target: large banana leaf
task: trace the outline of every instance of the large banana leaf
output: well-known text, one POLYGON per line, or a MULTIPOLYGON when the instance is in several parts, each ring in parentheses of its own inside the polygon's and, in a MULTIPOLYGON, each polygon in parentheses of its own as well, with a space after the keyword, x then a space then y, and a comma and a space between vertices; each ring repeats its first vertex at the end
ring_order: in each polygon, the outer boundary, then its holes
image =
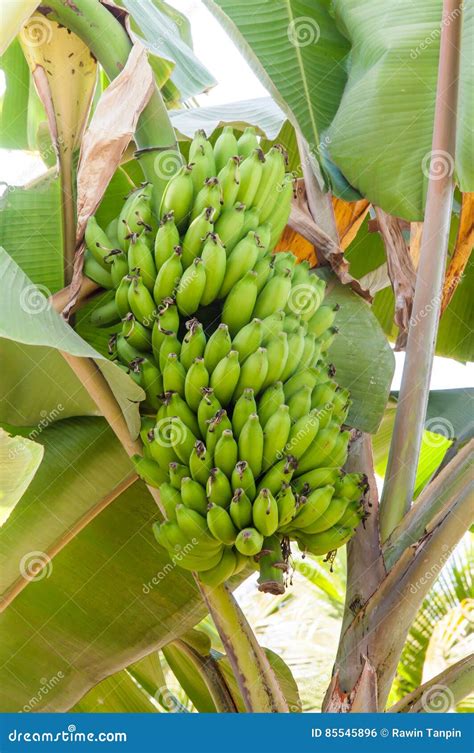
MULTIPOLYGON (((419 4, 406 0, 368 0, 339 0, 315 3, 292 0, 205 0, 205 4, 217 17, 275 99, 300 129, 324 168, 326 152, 350 183, 372 202, 392 214, 414 220, 422 220, 429 169, 438 64, 442 0, 432 0, 419 4)), ((470 62, 470 42, 474 20, 474 10, 464 4, 462 32, 456 163, 452 165, 450 155, 441 155, 436 169, 455 170, 462 191, 472 191, 474 187, 471 128, 473 117, 473 71, 470 62)), ((332 181, 334 191, 338 193, 338 181, 332 181)))
POLYGON ((0 302, 0 344, 7 340, 6 351, 10 357, 8 361, 9 368, 5 370, 6 382, 2 397, 2 420, 22 425, 36 423, 49 411, 68 411, 63 415, 73 415, 77 408, 77 392, 84 400, 79 401, 88 412, 98 413, 95 407, 91 412, 91 401, 78 381, 74 376, 75 387, 71 394, 74 401, 70 402, 64 388, 71 386, 71 370, 62 357, 60 351, 76 356, 93 359, 103 374, 119 403, 132 434, 136 436, 139 426, 138 402, 143 398, 143 391, 118 367, 91 347, 52 309, 44 295, 28 278, 5 251, 0 248, 0 276, 3 282, 3 290, 0 302), (12 342, 22 353, 22 360, 10 360, 12 353, 12 342), (37 388, 50 386, 45 394, 37 388))
POLYGON ((42 460, 44 451, 41 446, 27 438, 9 435, 9 433, 0 428, 0 460, 1 476, 0 499, 0 526, 2 526, 19 500, 20 500, 35 474, 42 460))
POLYGON ((107 506, 69 541, 70 536, 88 520, 103 498, 130 472, 130 462, 103 419, 85 418, 57 422, 37 436, 36 441, 45 447, 44 461, 29 487, 3 527, 0 534, 2 576, 5 588, 15 583, 20 573, 29 582, 0 617, 0 660, 4 668, 0 685, 0 707, 2 711, 16 711, 33 704, 36 710, 66 710, 79 700, 91 687, 104 678, 172 640, 201 620, 206 611, 191 575, 172 564, 153 538, 150 524, 159 517, 155 503, 142 483, 137 481, 107 506), (44 568, 34 577, 34 563, 43 564, 44 568), (53 559, 48 554, 62 546, 53 559), (40 693, 43 685, 48 685, 48 693, 40 693))
POLYGON ((334 322, 340 330, 328 352, 328 360, 336 366, 336 379, 340 385, 350 389, 352 404, 347 420, 348 424, 365 432, 374 433, 378 427, 384 412, 389 393, 395 363, 393 354, 380 326, 367 303, 346 286, 341 285, 333 276, 329 277, 328 293, 324 304, 341 306, 334 322))
POLYGON ((215 85, 215 80, 194 54, 191 47, 181 38, 176 18, 172 19, 159 5, 151 0, 124 0, 123 4, 132 16, 132 28, 147 48, 155 55, 175 63, 171 76, 173 82, 179 90, 183 99, 188 99, 215 85))
POLYGON ((0 67, 3 71, 5 78, 5 88, 0 117, 0 146, 3 148, 28 149, 28 109, 30 78, 29 70, 18 40, 14 40, 0 59, 0 67))

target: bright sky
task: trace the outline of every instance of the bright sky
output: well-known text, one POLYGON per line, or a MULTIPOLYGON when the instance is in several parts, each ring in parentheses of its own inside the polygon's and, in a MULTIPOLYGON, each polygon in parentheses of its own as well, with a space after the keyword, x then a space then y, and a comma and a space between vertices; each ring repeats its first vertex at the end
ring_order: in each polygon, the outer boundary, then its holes
MULTIPOLYGON (((229 38, 214 18, 199 0, 169 0, 173 6, 184 13, 191 21, 195 53, 214 76, 218 83, 209 93, 198 97, 199 104, 203 106, 232 102, 267 95, 266 91, 229 38)), ((38 156, 30 154, 0 150, 0 182, 13 183, 19 185, 35 178, 44 171, 44 165, 38 156)), ((474 364, 463 365, 452 360, 436 358, 434 362, 431 389, 441 389, 472 386, 474 382, 474 364)), ((399 389, 404 357, 404 353, 396 353, 396 369, 393 382, 393 389, 399 389)), ((0 93, 3 87, 0 81, 0 93)))

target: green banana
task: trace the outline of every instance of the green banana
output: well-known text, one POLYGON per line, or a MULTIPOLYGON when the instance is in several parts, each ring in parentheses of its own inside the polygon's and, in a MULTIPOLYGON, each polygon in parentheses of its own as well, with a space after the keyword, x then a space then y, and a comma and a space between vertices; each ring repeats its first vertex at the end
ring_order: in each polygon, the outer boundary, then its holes
POLYGON ((263 537, 261 533, 253 527, 249 527, 240 531, 235 541, 235 547, 240 553, 249 557, 255 556, 261 551, 263 543, 263 537))
POLYGON ((225 126, 214 144, 214 157, 217 171, 219 171, 227 164, 229 159, 238 154, 238 144, 232 126, 225 126))
POLYGON ((239 361, 242 365, 246 358, 260 347, 263 333, 263 325, 260 319, 255 318, 248 324, 243 327, 236 335, 232 342, 232 348, 238 351, 239 357, 239 361))
POLYGON ((146 395, 146 402, 155 412, 160 406, 160 401, 159 396, 162 395, 164 388, 162 375, 155 365, 149 358, 143 358, 141 366, 141 374, 142 378, 141 383, 146 395))
POLYGON ((114 287, 117 289, 123 277, 129 273, 129 267, 126 253, 119 249, 114 249, 105 257, 114 287))
POLYGON ((214 226, 214 232, 218 235, 225 247, 226 253, 228 256, 243 235, 245 205, 238 203, 229 208, 224 208, 214 226))
MULTIPOLYGON (((304 414, 292 424, 287 442, 288 451, 297 459, 301 458, 316 438, 319 428, 318 410, 312 410, 304 414)), ((290 407, 290 417, 291 415, 291 405, 290 407)), ((297 396, 295 395, 292 400, 297 396)))
POLYGON ((173 448, 178 458, 183 464, 187 465, 193 448, 197 440, 191 431, 179 417, 173 417, 169 419, 170 425, 170 434, 173 444, 173 448))
POLYGON ((144 284, 140 276, 134 275, 132 278, 130 287, 128 289, 128 299, 131 310, 137 320, 145 327, 152 329, 157 313, 156 305, 149 291, 144 284))
POLYGON ((285 270, 281 272, 276 271, 258 295, 254 311, 254 316, 264 319, 280 309, 284 309, 291 289, 291 274, 289 270, 285 270))
POLYGON ((252 230, 248 235, 237 244, 227 259, 225 273, 223 282, 219 291, 219 297, 223 298, 227 296, 231 289, 235 286, 237 282, 243 278, 248 271, 252 270, 256 262, 259 252, 259 247, 260 243, 258 237, 252 230))
POLYGON ((220 324, 211 336, 207 342, 204 353, 204 362, 209 373, 212 374, 219 362, 228 355, 232 347, 232 341, 229 334, 227 324, 220 324))
POLYGON ((332 344, 335 338, 339 331, 337 327, 333 326, 328 330, 319 338, 319 342, 320 348, 322 354, 326 354, 328 350, 332 344))
MULTIPOLYGON (((181 348, 181 344, 175 332, 168 330, 158 331, 161 342, 157 351, 159 367, 162 373, 168 362, 168 356, 173 353, 179 356, 181 348)), ((155 354, 155 341, 159 338, 155 333, 155 329, 152 332, 152 343, 153 351, 155 354)))
POLYGON ((220 183, 222 192, 222 204, 224 209, 227 209, 233 206, 236 201, 239 190, 240 182, 240 157, 236 156, 231 156, 218 174, 218 179, 220 183))
POLYGON ((287 360, 280 379, 284 382, 288 380, 298 369, 304 349, 305 341, 305 332, 304 327, 300 327, 297 331, 288 335, 288 347, 289 351, 287 360))
POLYGON ((230 579, 236 570, 237 563, 237 559, 236 555, 232 549, 228 547, 224 549, 221 560, 217 565, 210 569, 200 573, 199 578, 207 587, 216 587, 230 579))
POLYGON ((238 353, 234 350, 230 350, 228 354, 220 360, 211 374, 210 385, 217 399, 223 407, 227 406, 230 402, 239 381, 239 377, 241 370, 238 358, 238 353))
POLYGON ((306 497, 300 497, 300 504, 298 507, 296 515, 292 522, 293 528, 306 530, 327 514, 329 509, 329 515, 333 504, 334 487, 329 485, 314 490, 306 497))
POLYGON ((299 544, 303 551, 307 551, 316 556, 326 554, 339 548, 345 544, 351 537, 353 533, 351 529, 347 529, 336 525, 333 528, 318 534, 310 535, 299 534, 297 539, 299 544))
POLYGON ((172 254, 163 264, 158 271, 153 290, 153 297, 157 304, 161 304, 168 298, 172 297, 179 281, 183 273, 183 268, 181 260, 182 251, 180 246, 175 246, 172 254))
POLYGON ((243 160, 240 166, 240 183, 237 196, 238 201, 245 204, 247 207, 251 207, 254 201, 261 179, 265 157, 263 152, 260 148, 256 148, 250 155, 243 160))
MULTIPOLYGON (((288 338, 286 332, 282 332, 273 338, 266 343, 268 368, 266 377, 261 388, 265 389, 279 380, 285 368, 289 354, 288 338)), ((310 394, 311 397, 311 389, 310 394)))
POLYGON ((265 593, 270 593, 274 595, 284 594, 285 589, 284 574, 288 569, 288 565, 283 559, 281 542, 278 536, 273 535, 264 539, 261 552, 258 558, 260 574, 258 581, 258 590, 265 593))
POLYGON ((184 397, 185 389, 186 372, 176 353, 168 353, 166 364, 163 369, 163 385, 165 393, 172 392, 177 392, 182 397, 184 397))
POLYGON ((147 484, 155 488, 158 488, 165 483, 168 477, 166 473, 157 463, 150 459, 148 459, 139 455, 135 455, 131 458, 134 464, 134 467, 139 477, 147 484))
POLYGON ((189 472, 187 466, 180 463, 174 462, 170 462, 168 468, 168 473, 171 486, 178 491, 180 491, 182 483, 182 479, 186 477, 189 472))
POLYGON ((210 503, 219 507, 226 508, 230 503, 232 496, 232 491, 230 483, 227 477, 220 468, 212 468, 206 483, 206 495, 210 503))
POLYGON ((297 493, 302 493, 306 495, 311 491, 320 487, 328 485, 334 485, 340 477, 341 473, 339 468, 318 468, 303 474, 291 483, 297 493))
POLYGON ((165 394, 165 399, 167 407, 167 417, 171 418, 175 416, 179 417, 185 423, 195 436, 199 435, 200 431, 196 415, 190 408, 178 392, 169 392, 165 394))
POLYGON ((269 248, 273 248, 282 234, 288 222, 290 216, 292 201, 295 194, 292 181, 285 179, 280 187, 279 197, 273 210, 272 218, 272 231, 270 241, 269 248))
POLYGON ((186 475, 181 482, 181 492, 182 504, 191 509, 197 512, 203 516, 207 516, 207 507, 208 503, 204 487, 196 481, 186 475))
POLYGON ((226 429, 231 429, 231 423, 229 418, 225 409, 220 409, 213 418, 209 421, 206 436, 206 442, 207 450, 213 458, 217 443, 226 429))
POLYGON ((195 220, 202 212, 208 208, 212 207, 214 211, 212 217, 213 223, 217 220, 221 212, 223 203, 222 190, 218 177, 212 177, 205 180, 204 184, 195 198, 191 214, 191 221, 195 220))
POLYGON ((285 403, 285 397, 283 384, 280 380, 265 389, 258 403, 258 413, 262 427, 264 428, 269 419, 281 405, 285 403))
POLYGON ((251 388, 246 388, 235 404, 234 407, 232 417, 232 427, 234 435, 238 439, 244 425, 251 414, 257 412, 257 407, 254 396, 254 390, 251 388))
POLYGON ((233 435, 232 429, 225 429, 216 444, 214 451, 214 462, 227 476, 230 479, 238 458, 238 447, 233 435))
MULTIPOLYGON (((269 250, 269 246, 271 235, 271 224, 267 222, 259 225, 256 231, 260 241, 260 250, 258 259, 260 263, 266 257, 268 261, 273 261, 275 257, 267 255, 267 253, 270 249, 269 250)), ((274 268, 272 264, 272 269, 274 268)))
MULTIPOLYGON (((300 526, 305 534, 316 534, 327 530, 333 527, 341 519, 350 503, 349 503, 347 499, 332 496, 331 502, 322 514, 314 521, 304 526, 300 526)), ((296 526, 298 516, 293 522, 296 526)), ((312 494, 313 495, 317 494, 315 490, 312 494)))
POLYGON ((300 475, 316 468, 329 466, 333 464, 327 462, 334 447, 340 432, 340 426, 331 424, 327 428, 320 430, 312 444, 299 460, 298 470, 296 475, 300 475))
POLYGON ((316 338, 321 337, 334 323, 338 309, 339 311, 339 305, 333 306, 333 307, 324 305, 319 308, 308 321, 308 332, 314 334, 316 338))
POLYGON ((337 521, 337 525, 344 528, 356 529, 360 522, 364 520, 364 506, 360 502, 354 501, 349 503, 342 517, 337 521))
POLYGON ((362 496, 368 488, 367 478, 365 474, 357 473, 349 473, 345 475, 335 483, 335 492, 336 496, 345 498, 352 502, 353 501, 359 501, 362 496))
POLYGON ((290 415, 292 422, 296 422, 299 419, 309 414, 311 407, 311 400, 312 390, 310 386, 306 386, 296 393, 289 399, 288 404, 290 415))
MULTIPOLYGON (((317 375, 313 369, 306 368, 293 375, 284 385, 284 394, 286 401, 289 401, 293 395, 305 386, 309 384, 313 389, 317 381, 317 375)), ((311 407, 316 407, 312 401, 311 407)))
POLYGON ((128 292, 129 288, 131 284, 131 278, 127 275, 122 278, 115 292, 115 301, 120 317, 123 318, 126 316, 129 311, 128 292))
POLYGON ((119 322, 121 317, 115 299, 110 300, 98 307, 93 309, 90 316, 91 325, 98 327, 108 327, 119 322))
POLYGON ((234 401, 238 399, 243 393, 246 388, 252 388, 256 396, 261 389, 267 375, 268 367, 267 353, 266 348, 259 347, 255 352, 248 356, 240 368, 240 375, 234 393, 234 401))
POLYGON ((215 396, 214 391, 210 388, 206 387, 201 390, 202 397, 199 403, 197 411, 197 418, 201 435, 205 438, 209 423, 216 414, 223 408, 215 396))
POLYGON ((320 346, 316 342, 315 336, 311 334, 307 334, 304 338, 304 346, 299 365, 299 370, 313 366, 319 359, 320 353, 320 346))
POLYGON ((203 356, 206 343, 206 338, 202 325, 195 317, 185 323, 187 331, 186 335, 184 336, 180 355, 180 361, 186 371, 190 368, 195 359, 203 356))
POLYGON ((99 285, 105 289, 110 290, 114 288, 114 286, 110 272, 103 268, 93 257, 88 250, 87 250, 84 256, 84 274, 99 285))
POLYGON ((124 318, 122 324, 122 335, 128 342, 131 345, 141 352, 149 352, 151 349, 151 335, 150 330, 142 325, 130 311, 124 318))
POLYGON ((272 464, 277 460, 281 458, 286 447, 291 427, 291 419, 289 413, 288 405, 281 405, 273 415, 268 420, 263 431, 264 441, 262 470, 267 471, 272 464))
MULTIPOLYGON (((130 273, 139 274, 149 291, 153 291, 156 275, 156 268, 153 255, 142 236, 140 236, 131 240, 128 252, 128 270, 130 273)), ((127 270, 121 274, 126 274, 127 270)))
POLYGON ((156 267, 158 271, 166 261, 172 256, 174 248, 180 244, 179 232, 174 221, 174 212, 172 211, 163 216, 160 223, 155 239, 154 248, 154 254, 156 267))
POLYGON ((230 515, 224 507, 211 503, 208 504, 207 523, 208 527, 215 539, 220 542, 227 545, 233 545, 238 534, 238 531, 234 524, 230 515))
POLYGON ((251 469, 246 461, 239 461, 236 465, 232 473, 231 480, 232 488, 235 492, 238 488, 242 488, 251 501, 254 499, 256 495, 255 479, 251 469))
POLYGON ((254 205, 260 210, 260 222, 263 223, 271 217, 275 205, 279 197, 278 187, 280 186, 285 176, 286 154, 283 148, 279 145, 274 145, 265 156, 265 162, 263 166, 261 178, 254 201, 254 205))
POLYGON ((169 463, 177 461, 177 456, 172 444, 170 437, 170 428, 168 420, 161 420, 156 425, 149 435, 150 440, 149 444, 149 448, 152 458, 159 464, 161 468, 169 472, 169 463))
POLYGON ((85 244, 93 259, 106 271, 110 271, 107 261, 107 256, 114 250, 114 246, 106 234, 101 228, 97 222, 95 217, 91 216, 87 223, 85 231, 85 244))
POLYGON ((237 147, 239 155, 245 158, 249 156, 254 150, 258 148, 259 144, 258 139, 256 133, 256 129, 252 126, 250 126, 245 128, 242 134, 239 138, 237 142, 237 147))
POLYGON ((182 255, 181 259, 184 270, 190 266, 195 258, 201 255, 204 243, 209 233, 212 233, 214 226, 213 227, 212 217, 214 213, 213 207, 209 206, 204 209, 190 224, 184 236, 182 244, 182 255))
POLYGON ((121 362, 128 366, 132 362, 137 359, 142 357, 142 353, 128 343, 124 337, 120 335, 115 336, 115 347, 117 356, 121 362))
POLYGON ((263 457, 263 431, 259 421, 259 416, 255 413, 250 415, 242 429, 238 440, 239 456, 240 459, 247 462, 255 478, 257 478, 262 469, 263 457))
POLYGON ((259 482, 257 488, 258 493, 263 488, 268 488, 274 495, 278 493, 282 486, 289 483, 292 478, 297 465, 296 457, 288 455, 271 466, 263 476, 259 482))
POLYGON ((162 198, 160 208, 160 216, 162 220, 172 211, 174 212, 174 220, 178 229, 182 231, 187 224, 190 213, 193 207, 194 187, 191 175, 192 169, 192 165, 183 165, 179 170, 166 185, 162 198))
POLYGON ((333 406, 333 402, 339 385, 332 381, 327 381, 315 385, 312 392, 311 407, 320 409, 328 405, 333 406))
POLYGON ((257 275, 255 271, 251 270, 241 279, 237 283, 230 292, 224 303, 221 320, 228 325, 231 336, 234 337, 251 319, 257 297, 257 275))
MULTIPOLYGON (((263 289, 266 284, 271 278, 274 272, 274 265, 273 256, 265 255, 264 257, 258 260, 254 268, 257 275, 257 286, 258 294, 263 289)), ((262 244, 261 236, 257 233, 259 237, 262 244)))
POLYGON ((160 485, 160 500, 165 512, 167 520, 176 521, 176 506, 182 503, 181 494, 169 483, 165 482, 160 485))
POLYGON ((198 154, 202 153, 206 154, 209 158, 214 160, 214 153, 213 148, 211 144, 207 138, 204 130, 199 128, 195 133, 192 141, 190 145, 189 154, 189 159, 192 161, 198 154))
POLYGON ((263 488, 257 495, 256 499, 254 500, 252 509, 253 525, 263 536, 271 536, 278 529, 278 507, 275 499, 269 489, 263 488))
POLYGON ((219 291, 224 279, 226 271, 226 250, 218 235, 213 233, 209 233, 202 252, 203 267, 205 271, 206 279, 204 290, 201 299, 201 305, 208 305, 214 301, 218 296, 219 291))
POLYGON ((207 524, 206 517, 186 506, 182 504, 176 506, 176 513, 177 523, 180 529, 189 540, 195 539, 200 543, 207 543, 214 544, 207 524))
POLYGON ((176 301, 179 311, 184 315, 192 315, 197 311, 206 285, 206 274, 201 257, 196 257, 190 267, 185 270, 178 284, 176 294, 176 301))
POLYGON ((162 329, 169 330, 177 334, 180 326, 180 318, 176 304, 173 298, 165 298, 158 307, 158 318, 157 320, 159 325, 162 329))
POLYGON ((205 486, 209 477, 212 464, 209 455, 203 442, 199 440, 195 444, 189 459, 189 467, 192 479, 205 486))
POLYGON ((244 238, 248 233, 252 231, 256 231, 259 226, 259 221, 260 213, 257 208, 247 208, 244 214, 244 220, 240 238, 238 239, 244 238))
POLYGON ((195 412, 197 412, 202 396, 202 389, 208 387, 209 383, 209 374, 205 366, 203 358, 196 358, 186 374, 184 387, 185 391, 185 399, 190 408, 195 412))
POLYGON ((263 335, 262 344, 265 345, 274 337, 276 337, 279 333, 283 331, 283 326, 285 318, 285 314, 283 310, 278 310, 268 317, 267 317, 262 320, 263 328, 263 335))
POLYGON ((193 181, 194 191, 196 195, 203 186, 206 179, 208 179, 216 174, 216 166, 214 158, 207 149, 201 147, 193 154, 191 177, 193 181))
POLYGON ((289 483, 285 483, 276 497, 276 499, 278 510, 278 521, 279 528, 288 525, 293 518, 296 512, 296 497, 289 483))
POLYGON ((232 520, 237 529, 240 530, 252 525, 252 504, 245 492, 242 488, 239 487, 235 489, 229 508, 229 513, 232 520))

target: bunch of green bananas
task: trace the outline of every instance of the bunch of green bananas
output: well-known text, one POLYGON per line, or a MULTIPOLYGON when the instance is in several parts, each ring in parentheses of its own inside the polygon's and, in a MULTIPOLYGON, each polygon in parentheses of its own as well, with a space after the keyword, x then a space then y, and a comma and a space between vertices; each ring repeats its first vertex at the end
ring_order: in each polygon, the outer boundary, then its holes
POLYGON ((147 483, 159 488, 167 520, 153 525, 156 538, 182 568, 197 572, 205 585, 219 585, 250 563, 260 567, 259 589, 273 593, 283 593, 291 538, 304 550, 317 555, 326 554, 345 544, 364 515, 362 500, 366 480, 359 474, 345 474, 340 470, 346 460, 349 434, 341 429, 350 407, 349 393, 333 381, 334 372, 324 359, 337 330, 334 325, 337 309, 323 304, 325 284, 289 252, 271 253, 289 217, 293 189, 283 148, 275 145, 265 154, 260 150, 254 129, 247 129, 238 140, 228 126, 213 145, 198 131, 190 147, 189 160, 169 182, 163 195, 159 218, 153 217, 150 185, 140 187, 127 198, 118 217, 103 231, 92 217, 87 226, 85 273, 105 288, 115 290, 114 299, 92 313, 96 326, 120 325, 108 344, 111 355, 144 389, 147 399, 141 404, 143 455, 134 459, 138 473, 147 483))

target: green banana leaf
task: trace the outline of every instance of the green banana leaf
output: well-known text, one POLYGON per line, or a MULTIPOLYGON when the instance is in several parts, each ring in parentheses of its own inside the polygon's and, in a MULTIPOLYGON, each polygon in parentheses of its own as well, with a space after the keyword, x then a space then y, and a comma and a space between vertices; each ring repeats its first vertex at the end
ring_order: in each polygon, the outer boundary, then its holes
POLYGON ((28 110, 30 79, 29 69, 18 40, 14 40, 0 59, 0 68, 3 72, 5 77, 5 92, 3 96, 0 118, 0 147, 14 149, 27 149, 29 145, 28 140, 28 110))
POLYGON ((170 15, 150 0, 124 0, 123 5, 130 13, 132 20, 132 29, 138 36, 140 40, 152 54, 176 64, 171 74, 171 79, 181 94, 182 99, 187 99, 201 93, 215 85, 216 81, 194 54, 191 47, 180 36, 177 18, 172 19, 170 15))
POLYGON ((366 302, 347 287, 339 283, 332 274, 321 272, 328 280, 328 292, 324 304, 332 306, 338 304, 340 308, 336 316, 335 324, 340 330, 328 352, 328 361, 336 366, 336 382, 350 390, 352 403, 347 420, 347 424, 366 432, 375 433, 383 416, 388 397, 395 364, 394 356, 379 323, 366 302))
POLYGON ((37 436, 36 441, 45 448, 44 459, 34 479, 0 531, 1 569, 4 590, 16 582, 20 571, 29 582, 0 616, 0 658, 4 670, 0 687, 0 708, 4 711, 18 711, 34 702, 35 710, 63 711, 70 708, 99 681, 173 640, 202 619, 206 611, 191 575, 171 563, 166 554, 154 541, 150 525, 159 518, 156 505, 142 482, 137 481, 104 509, 70 540, 69 536, 105 497, 130 472, 130 462, 103 419, 83 418, 57 422, 37 436), (52 559, 48 554, 60 542, 65 545, 52 559), (44 568, 34 577, 34 564, 43 562, 44 568), (39 691, 47 683, 48 693, 39 691))
MULTIPOLYGON (((68 399, 64 386, 71 386, 71 376, 64 376, 71 371, 59 351, 82 357, 92 358, 107 381, 119 403, 132 435, 137 436, 140 424, 138 403, 143 397, 143 392, 126 373, 92 348, 52 309, 44 295, 28 278, 7 253, 0 247, 0 276, 3 280, 4 288, 0 303, 0 342, 2 346, 7 340, 6 352, 11 357, 11 342, 19 347, 24 357, 23 364, 9 358, 4 392, 2 396, 1 421, 26 425, 39 422, 46 410, 48 415, 55 410, 61 413, 67 404, 66 415, 73 415, 75 402, 60 402, 68 399), (42 387, 49 384, 49 391, 45 394, 39 391, 36 381, 39 374, 42 387), (14 369, 19 367, 23 369, 20 376, 14 369)), ((75 376, 76 385, 72 393, 73 401, 77 400, 74 393, 78 391, 84 399, 84 407, 91 409, 91 401, 75 376)), ((96 407, 92 412, 97 413, 96 407)))
POLYGON ((12 436, 0 427, 0 458, 1 478, 0 501, 0 527, 5 523, 17 503, 21 498, 31 482, 43 458, 44 449, 31 439, 17 436, 12 436))
POLYGON ((180 135, 187 138, 192 138, 196 130, 203 129, 208 136, 216 129, 225 125, 231 125, 240 130, 249 125, 253 125, 261 135, 271 140, 275 139, 285 122, 285 115, 275 102, 268 96, 230 103, 170 112, 172 124, 180 135))
MULTIPOLYGON (((411 220, 422 220, 430 158, 438 64, 442 1, 430 0, 420 5, 407 0, 375 0, 363 3, 358 0, 339 0, 314 3, 297 0, 205 0, 205 4, 217 18, 242 52, 257 75, 293 123, 298 125, 334 192, 344 197, 348 184, 389 213, 411 220)), ((473 8, 463 9, 456 162, 452 165, 450 156, 441 155, 441 166, 447 159, 447 169, 454 170, 462 191, 473 191, 474 174, 470 128, 473 118, 473 72, 469 60, 474 14, 473 8)))
POLYGON ((205 0, 204 4, 215 15, 231 38, 243 54, 250 66, 291 121, 297 123, 312 150, 317 149, 321 139, 322 132, 329 127, 337 111, 347 78, 346 59, 350 49, 349 43, 337 28, 331 15, 331 3, 327 0, 316 4, 305 0, 205 0))
POLYGON ((158 713, 159 709, 153 701, 138 685, 130 674, 126 670, 122 671, 107 678, 94 687, 73 707, 72 712, 93 713, 158 713))
MULTIPOLYGON (((441 463, 454 440, 458 438, 463 440, 472 437, 474 433, 474 423, 472 417, 472 404, 474 397, 474 389, 464 389, 442 390, 430 391, 425 424, 415 484, 415 498, 419 495, 441 463)), ((388 459, 388 454, 394 425, 396 408, 396 392, 389 401, 379 429, 373 440, 373 445, 375 468, 379 476, 384 476, 388 459)))

